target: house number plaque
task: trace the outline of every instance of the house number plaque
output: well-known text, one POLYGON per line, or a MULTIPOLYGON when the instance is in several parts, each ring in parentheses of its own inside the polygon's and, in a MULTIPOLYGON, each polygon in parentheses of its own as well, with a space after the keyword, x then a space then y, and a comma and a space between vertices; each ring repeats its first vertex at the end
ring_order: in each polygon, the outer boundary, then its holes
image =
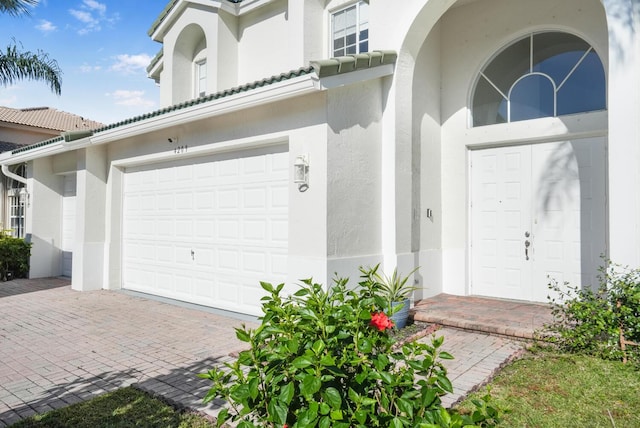
POLYGON ((188 150, 188 146, 186 145, 182 145, 184 146, 176 146, 174 149, 174 154, 186 153, 188 150))

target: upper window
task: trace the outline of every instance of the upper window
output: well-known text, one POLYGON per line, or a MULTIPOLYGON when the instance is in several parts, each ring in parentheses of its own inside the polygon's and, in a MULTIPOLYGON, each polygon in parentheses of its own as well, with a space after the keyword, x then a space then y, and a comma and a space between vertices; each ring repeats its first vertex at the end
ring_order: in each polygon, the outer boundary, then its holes
POLYGON ((606 109, 606 93, 604 69, 599 57, 592 47, 579 37, 570 34, 558 32, 545 32, 532 34, 515 42, 506 48, 484 67, 478 78, 472 101, 473 126, 479 126, 593 111, 606 109))
POLYGON ((341 10, 334 12, 331 17, 331 33, 332 37, 331 41, 332 45, 331 52, 331 56, 335 57, 366 52, 368 51, 368 41, 369 37, 368 32, 369 28, 368 5, 364 0, 359 2, 341 10))
POLYGON ((207 74, 206 59, 195 62, 195 94, 196 98, 206 95, 207 78, 207 74))

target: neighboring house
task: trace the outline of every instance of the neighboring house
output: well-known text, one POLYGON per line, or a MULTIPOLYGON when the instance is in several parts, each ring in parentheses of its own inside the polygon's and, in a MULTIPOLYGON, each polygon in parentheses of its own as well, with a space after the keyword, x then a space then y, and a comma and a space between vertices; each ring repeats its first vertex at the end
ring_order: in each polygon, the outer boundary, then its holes
POLYGON ((59 275, 64 230, 74 229, 72 287, 78 290, 127 289, 249 314, 259 314, 260 281, 285 282, 292 288, 301 277, 328 284, 336 274, 357 280, 358 266, 382 262, 385 270, 421 268, 414 277, 420 289, 415 298, 437 294, 480 295, 531 301, 546 301, 548 276, 575 284, 594 284, 601 253, 622 264, 640 266, 640 78, 640 10, 629 0, 409 0, 405 1, 281 0, 173 0, 151 27, 149 35, 164 46, 147 70, 159 84, 163 109, 86 133, 70 133, 0 156, 2 165, 26 164, 30 198, 26 227, 33 240, 31 277, 59 275), (76 203, 73 215, 65 215, 65 194, 75 180, 76 203))
MULTIPOLYGON (((105 126, 100 123, 86 119, 80 116, 46 107, 39 107, 18 109, 0 106, 0 153, 13 150, 55 137, 59 136, 62 131, 86 130, 105 126)), ((5 166, 5 173, 0 174, 0 230, 9 230, 14 237, 25 237, 25 210, 29 197, 26 187, 26 162, 5 166)))

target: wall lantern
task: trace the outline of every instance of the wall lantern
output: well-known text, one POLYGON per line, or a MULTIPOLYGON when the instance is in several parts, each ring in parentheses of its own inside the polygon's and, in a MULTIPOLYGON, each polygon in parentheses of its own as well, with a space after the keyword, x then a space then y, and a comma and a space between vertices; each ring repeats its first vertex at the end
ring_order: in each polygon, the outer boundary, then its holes
POLYGON ((29 206, 29 194, 26 188, 24 187, 22 187, 19 192, 19 199, 21 203, 25 206, 29 206))
POLYGON ((308 178, 309 166, 307 158, 305 155, 300 155, 296 157, 294 164, 294 175, 293 179, 294 183, 298 185, 298 189, 301 193, 308 189, 308 178))

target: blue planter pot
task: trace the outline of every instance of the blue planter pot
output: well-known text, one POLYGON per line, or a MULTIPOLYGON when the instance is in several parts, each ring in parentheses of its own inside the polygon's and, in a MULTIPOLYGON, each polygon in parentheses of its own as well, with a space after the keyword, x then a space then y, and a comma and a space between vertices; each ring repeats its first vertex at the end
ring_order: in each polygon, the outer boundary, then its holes
POLYGON ((405 327, 407 323, 409 315, 410 305, 410 299, 406 299, 401 302, 392 302, 392 308, 396 308, 394 307, 401 305, 403 307, 390 317, 394 323, 394 324, 397 329, 401 329, 405 327))

